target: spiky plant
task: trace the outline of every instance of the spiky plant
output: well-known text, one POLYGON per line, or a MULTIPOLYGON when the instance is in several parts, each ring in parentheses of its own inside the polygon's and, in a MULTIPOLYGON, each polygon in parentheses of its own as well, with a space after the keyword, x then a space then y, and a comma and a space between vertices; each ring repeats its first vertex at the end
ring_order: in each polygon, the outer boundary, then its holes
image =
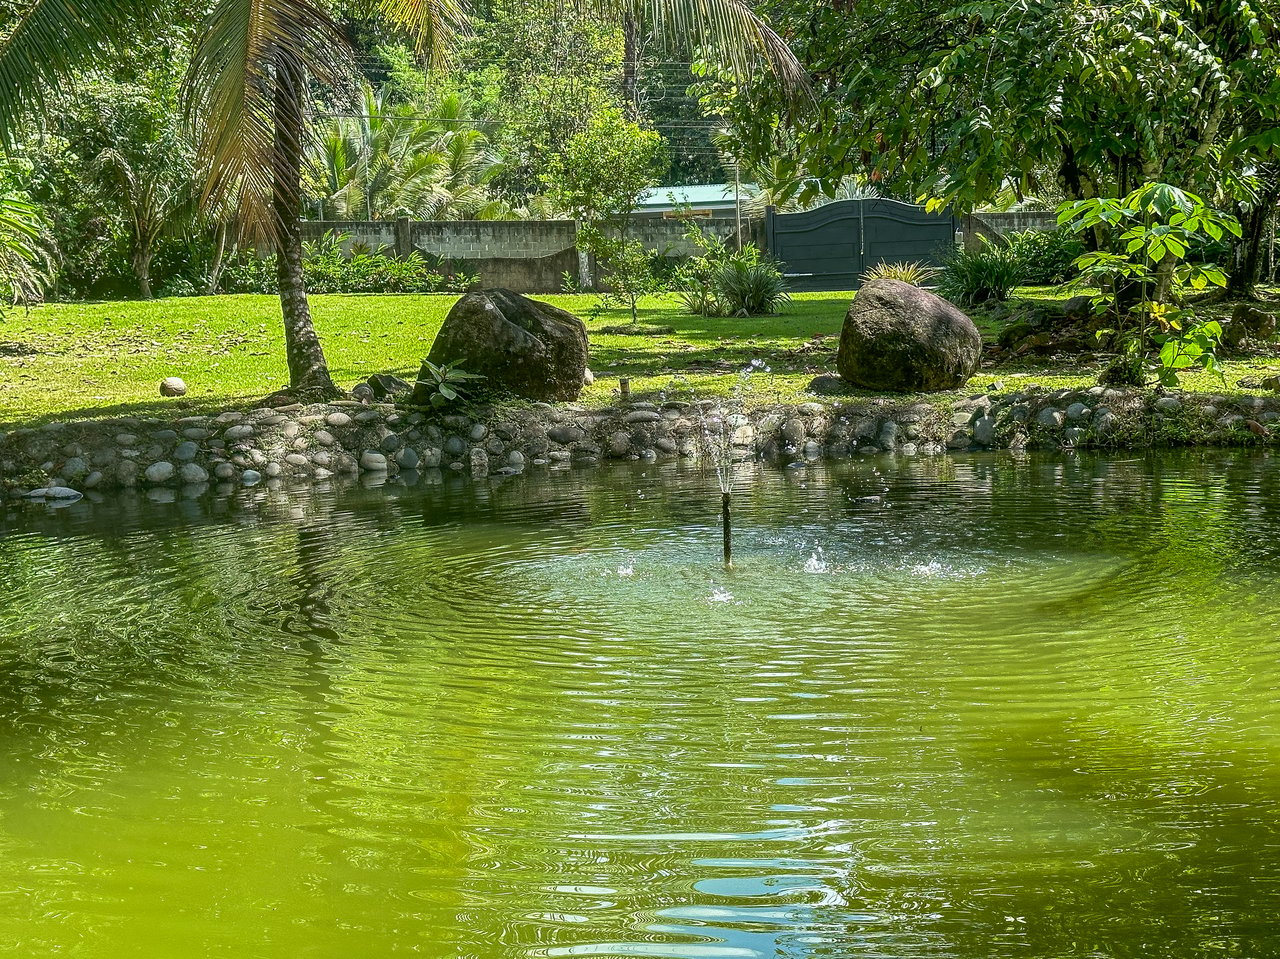
POLYGON ((938 277, 941 270, 920 261, 898 262, 881 262, 863 272, 862 281, 866 283, 874 279, 893 279, 908 283, 914 286, 921 286, 938 277))

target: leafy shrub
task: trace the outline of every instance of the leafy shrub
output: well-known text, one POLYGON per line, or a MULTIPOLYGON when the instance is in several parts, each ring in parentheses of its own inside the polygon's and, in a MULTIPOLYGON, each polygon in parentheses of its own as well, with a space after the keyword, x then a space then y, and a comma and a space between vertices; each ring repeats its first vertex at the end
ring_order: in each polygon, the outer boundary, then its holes
POLYGON ((1023 280, 1024 272, 1022 263, 1013 247, 1002 244, 991 244, 984 239, 980 247, 974 250, 957 248, 946 256, 939 283, 939 292, 946 298, 959 306, 968 307, 992 301, 1004 301, 1023 280))
POLYGON ((686 236, 701 247, 704 253, 690 259, 673 273, 672 287, 677 290, 683 309, 691 314, 707 316, 754 316, 775 314, 788 297, 785 279, 776 263, 762 254, 754 244, 748 243, 739 250, 730 250, 724 239, 705 232, 696 224, 691 224, 686 236))
POLYGON ((785 279, 775 264, 762 258, 735 255, 718 269, 713 279, 714 294, 725 314, 735 316, 759 316, 776 314, 780 305, 790 299, 785 290, 785 279))
POLYGON ((1042 231, 1032 230, 1008 233, 1004 238, 1023 268, 1022 283, 1042 285, 1063 283, 1076 275, 1074 260, 1084 252, 1084 246, 1080 239, 1068 231, 1060 229, 1053 231, 1042 231))
POLYGON ((607 237, 594 227, 586 226, 581 233, 588 247, 596 256, 606 271, 608 290, 601 298, 601 305, 619 304, 629 308, 633 323, 637 321, 638 314, 637 305, 640 298, 645 295, 664 291, 666 288, 656 274, 652 255, 641 241, 607 237))
POLYGON ((241 251, 226 260, 220 279, 219 286, 220 291, 231 293, 253 293, 274 294, 278 292, 274 254, 262 258, 251 252, 241 251))
POLYGON ((1095 298, 1095 306, 1109 305, 1118 322, 1115 331, 1099 331, 1099 336, 1112 335, 1123 356, 1103 376, 1143 377, 1154 372, 1162 386, 1178 386, 1180 373, 1194 367, 1222 376, 1216 352, 1223 333, 1219 322, 1201 320, 1193 309, 1182 308, 1186 293, 1227 286, 1227 274, 1215 265, 1189 261, 1193 243, 1215 243, 1243 234, 1238 219, 1210 208, 1200 196, 1165 183, 1148 183, 1120 199, 1096 199, 1064 203, 1058 209, 1058 222, 1075 232, 1105 227, 1112 235, 1112 248, 1083 253, 1075 260, 1081 283, 1090 282, 1103 291, 1095 298))
POLYGON ((916 286, 920 286, 936 278, 940 271, 936 268, 919 261, 889 263, 881 260, 876 266, 870 268, 863 273, 862 278, 863 283, 876 279, 895 279, 916 286))
MULTIPOLYGON (((303 272, 308 291, 315 293, 410 293, 465 292, 475 286, 478 276, 461 270, 447 272, 439 262, 430 262, 417 250, 402 258, 353 246, 351 256, 342 252, 346 236, 328 231, 320 239, 304 244, 303 272)), ((220 283, 221 290, 236 293, 277 293, 274 254, 263 258, 243 251, 227 261, 220 283)))
POLYGON ((186 277, 179 274, 171 277, 163 282, 159 288, 159 295, 163 297, 190 297, 199 294, 193 282, 186 277))
POLYGON ((424 358, 412 399, 412 403, 440 410, 470 402, 469 385, 485 378, 481 375, 459 370, 456 363, 436 364, 424 358))
POLYGON ((41 300, 45 289, 50 283, 52 259, 47 250, 48 234, 46 225, 38 209, 23 196, 12 194, 0 197, 0 308, 0 319, 5 305, 30 305, 41 300))

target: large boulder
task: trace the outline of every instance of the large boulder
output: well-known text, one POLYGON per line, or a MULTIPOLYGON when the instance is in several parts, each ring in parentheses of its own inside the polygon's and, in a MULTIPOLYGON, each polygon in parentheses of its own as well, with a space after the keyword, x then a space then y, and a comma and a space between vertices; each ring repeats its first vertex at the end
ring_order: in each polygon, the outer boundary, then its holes
POLYGON ((1224 326, 1222 341, 1225 346, 1234 349, 1242 348, 1247 342, 1260 343, 1274 338, 1277 328, 1277 315, 1244 303, 1239 303, 1235 308, 1230 319, 1224 326))
MULTIPOLYGON (((426 359, 435 364, 457 363, 460 369, 485 376, 484 387, 539 401, 570 401, 577 398, 583 386, 588 357, 588 340, 584 322, 573 314, 501 288, 465 294, 449 312, 426 359)), ((410 402, 419 402, 418 389, 410 402)))
POLYGON ((977 371, 981 354, 981 336, 970 318, 947 301, 907 283, 892 279, 873 279, 858 291, 844 321, 837 359, 838 372, 847 382, 865 389, 900 392, 937 391, 959 388, 977 371))

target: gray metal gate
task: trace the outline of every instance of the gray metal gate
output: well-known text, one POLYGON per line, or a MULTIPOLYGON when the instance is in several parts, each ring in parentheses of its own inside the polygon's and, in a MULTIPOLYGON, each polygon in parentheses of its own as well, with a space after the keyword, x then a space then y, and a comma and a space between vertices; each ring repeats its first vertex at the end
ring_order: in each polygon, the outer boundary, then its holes
POLYGON ((791 289, 799 291, 834 291, 858 289, 863 271, 881 262, 919 261, 940 266, 941 257, 954 246, 958 222, 950 214, 930 214, 923 207, 894 200, 878 199, 836 201, 806 212, 779 214, 771 206, 766 213, 766 244, 771 255, 783 264, 791 289))

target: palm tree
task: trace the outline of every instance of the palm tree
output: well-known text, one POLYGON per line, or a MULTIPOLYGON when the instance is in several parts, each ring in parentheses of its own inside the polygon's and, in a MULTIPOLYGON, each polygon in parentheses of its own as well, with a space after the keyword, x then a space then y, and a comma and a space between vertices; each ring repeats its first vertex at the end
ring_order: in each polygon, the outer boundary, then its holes
POLYGON ((120 150, 109 148, 101 152, 91 166, 92 182, 103 193, 117 196, 125 209, 130 239, 130 259, 142 299, 152 299, 150 268, 156 243, 166 232, 191 217, 189 184, 154 175, 120 150))
POLYGON ((362 113, 333 118, 312 145, 310 191, 319 197, 320 209, 338 219, 383 219, 406 216, 428 219, 494 219, 506 215, 507 206, 489 195, 488 184, 504 167, 491 149, 485 131, 475 128, 467 102, 457 94, 446 95, 434 104, 389 103, 385 91, 375 93, 366 86, 362 113))
MULTIPOLYGON (((339 91, 348 87, 354 72, 349 43, 318 0, 215 0, 198 33, 183 95, 206 173, 205 203, 237 201, 241 227, 271 239, 277 252, 277 272, 291 389, 319 397, 337 395, 311 316, 303 279, 300 209, 306 107, 311 82, 339 91)), ((164 7, 156 0, 35 0, 0 46, 0 138, 13 142, 24 118, 45 114, 46 95, 63 87, 78 70, 137 36, 140 22, 152 23, 164 7)), ((560 0, 579 11, 618 17, 634 15, 662 40, 673 45, 700 44, 720 49, 744 75, 762 56, 793 90, 805 86, 803 71, 783 41, 751 12, 746 0, 560 0)), ((467 26, 465 0, 365 0, 393 26, 413 36, 421 57, 435 64, 444 62, 451 43, 467 26)))

